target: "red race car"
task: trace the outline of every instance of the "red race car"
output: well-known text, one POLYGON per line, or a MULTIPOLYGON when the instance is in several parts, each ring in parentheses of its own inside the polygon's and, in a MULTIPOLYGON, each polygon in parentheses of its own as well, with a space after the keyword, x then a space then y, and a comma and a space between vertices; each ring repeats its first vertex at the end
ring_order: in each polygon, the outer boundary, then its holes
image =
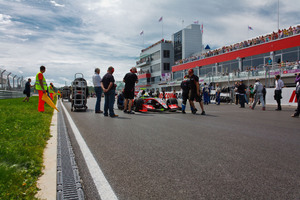
MULTIPOLYGON (((135 99, 134 98, 133 106, 133 110, 137 112, 142 112, 155 111, 159 112, 164 111, 176 112, 177 110, 181 110, 181 107, 178 106, 178 102, 177 99, 173 98, 168 99, 166 102, 163 100, 159 98, 147 97, 143 97, 135 99)), ((118 108, 121 110, 125 109, 124 108, 122 97, 118 98, 118 102, 117 100, 118 108)))

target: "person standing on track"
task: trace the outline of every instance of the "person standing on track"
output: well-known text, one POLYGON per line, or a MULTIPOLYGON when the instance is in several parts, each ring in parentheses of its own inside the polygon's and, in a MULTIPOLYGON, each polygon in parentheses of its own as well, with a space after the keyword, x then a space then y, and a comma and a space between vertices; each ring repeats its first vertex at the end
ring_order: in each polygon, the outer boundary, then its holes
POLYGON ((95 92, 96 94, 96 98, 97 98, 95 106, 95 113, 98 114, 103 113, 103 110, 102 112, 100 108, 101 106, 101 100, 102 92, 101 81, 100 70, 101 69, 97 68, 95 69, 95 73, 92 78, 95 92))
POLYGON ((190 87, 189 84, 189 79, 187 75, 186 75, 181 83, 182 95, 182 113, 185 114, 186 104, 188 99, 190 87))
POLYGON ((281 105, 282 93, 282 89, 284 86, 284 82, 280 79, 280 75, 276 75, 275 78, 276 79, 275 84, 275 91, 274 91, 275 93, 274 98, 277 102, 277 107, 276 111, 280 111, 282 110, 281 105))
POLYGON ((209 98, 210 90, 209 86, 205 83, 204 82, 203 92, 204 100, 204 104, 207 105, 209 104, 209 98))
POLYGON ((216 85, 216 105, 220 105, 220 100, 221 100, 220 96, 221 92, 221 87, 220 89, 218 82, 216 85))
POLYGON ((252 106, 250 106, 250 107, 253 111, 255 107, 257 102, 258 102, 259 99, 262 104, 262 110, 265 110, 265 103, 263 97, 263 88, 264 88, 262 84, 260 83, 259 79, 256 79, 256 82, 253 89, 253 94, 255 94, 255 98, 254 102, 252 106))
POLYGON ((138 78, 136 74, 137 73, 137 69, 134 67, 132 67, 129 73, 128 73, 124 76, 123 81, 125 83, 124 94, 125 101, 124 102, 124 111, 122 112, 130 114, 135 114, 132 110, 132 105, 134 97, 135 88, 135 84, 138 83, 138 78))
POLYGON ((188 72, 188 76, 190 80, 189 82, 190 82, 189 98, 189 102, 191 106, 191 110, 193 114, 196 114, 197 110, 194 104, 194 100, 196 100, 196 102, 199 102, 200 106, 202 110, 202 111, 201 115, 205 115, 205 113, 202 99, 202 95, 200 94, 199 77, 195 75, 194 74, 194 70, 192 69, 191 68, 188 72))
POLYGON ((35 88, 38 92, 39 96, 38 111, 40 112, 44 112, 44 107, 45 101, 42 100, 43 94, 46 94, 47 89, 47 85, 46 80, 43 74, 44 74, 46 70, 45 66, 41 66, 40 68, 40 72, 38 73, 37 73, 36 77, 35 88))
POLYGON ((298 102, 297 107, 296 114, 295 112, 292 116, 291 114, 291 117, 299 117, 300 111, 300 73, 298 73, 295 80, 296 86, 296 93, 298 102))
POLYGON ((243 84, 243 80, 241 80, 239 85, 237 89, 237 90, 239 94, 239 98, 240 108, 245 108, 245 101, 246 87, 244 83, 243 84))
POLYGON ((101 81, 101 86, 103 90, 105 97, 104 112, 104 116, 108 116, 108 110, 109 112, 110 117, 114 118, 119 116, 114 113, 115 91, 115 87, 116 89, 115 80, 113 76, 114 70, 115 69, 111 66, 110 66, 107 71, 107 74, 104 75, 101 81))

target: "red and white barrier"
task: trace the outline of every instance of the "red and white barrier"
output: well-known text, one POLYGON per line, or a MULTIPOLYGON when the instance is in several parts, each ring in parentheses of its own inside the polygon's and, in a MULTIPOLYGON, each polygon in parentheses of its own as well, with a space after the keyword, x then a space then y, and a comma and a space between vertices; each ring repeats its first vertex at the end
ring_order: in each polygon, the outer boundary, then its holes
MULTIPOLYGON (((295 88, 283 88, 282 91, 282 95, 281 104, 284 105, 297 106, 297 99, 296 97, 295 88)), ((267 105, 277 105, 276 99, 275 101, 274 99, 274 94, 275 88, 267 88, 266 101, 267 105)))

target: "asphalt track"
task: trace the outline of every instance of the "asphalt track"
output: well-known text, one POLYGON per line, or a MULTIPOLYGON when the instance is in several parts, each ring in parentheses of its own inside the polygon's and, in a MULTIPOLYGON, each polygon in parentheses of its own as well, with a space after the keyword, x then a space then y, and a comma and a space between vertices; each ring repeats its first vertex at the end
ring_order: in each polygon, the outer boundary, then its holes
MULTIPOLYGON (((295 108, 285 106, 281 112, 275 111, 275 107, 267 107, 267 111, 262 111, 260 105, 253 111, 248 108, 242 109, 235 105, 213 105, 205 106, 207 116, 178 113, 137 113, 131 116, 115 109, 120 118, 105 117, 101 114, 94 114, 94 107, 95 99, 88 99, 88 112, 69 112, 99 165, 118 198, 122 200, 131 199, 222 199, 300 199, 300 142, 299 119, 290 117, 295 108)), ((100 199, 77 143, 69 127, 68 128, 83 184, 86 199, 100 199)), ((65 107, 70 111, 70 103, 64 102, 65 107)))

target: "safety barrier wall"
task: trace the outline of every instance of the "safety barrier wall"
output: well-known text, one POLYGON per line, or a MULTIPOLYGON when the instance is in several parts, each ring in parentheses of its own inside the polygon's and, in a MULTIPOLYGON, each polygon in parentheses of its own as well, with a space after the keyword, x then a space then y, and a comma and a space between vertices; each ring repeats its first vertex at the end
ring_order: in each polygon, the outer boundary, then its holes
POLYGON ((14 91, 4 90, 0 90, 0 99, 4 99, 17 98, 25 97, 26 96, 22 93, 24 92, 18 91, 14 91))

